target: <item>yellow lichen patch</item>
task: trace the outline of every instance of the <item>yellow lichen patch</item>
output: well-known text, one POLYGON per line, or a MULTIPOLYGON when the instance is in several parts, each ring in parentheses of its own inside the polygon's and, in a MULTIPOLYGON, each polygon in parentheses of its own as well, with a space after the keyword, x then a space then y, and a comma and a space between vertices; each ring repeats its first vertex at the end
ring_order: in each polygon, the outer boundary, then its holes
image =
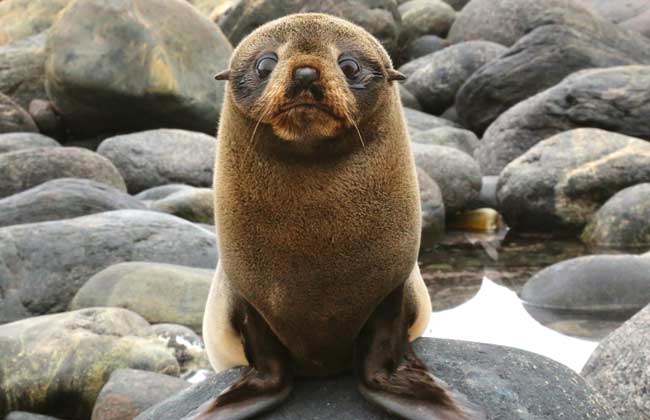
POLYGON ((149 68, 149 81, 148 92, 158 94, 175 94, 179 91, 177 78, 176 78, 173 70, 169 64, 169 60, 164 52, 160 48, 156 48, 151 52, 151 56, 149 68))

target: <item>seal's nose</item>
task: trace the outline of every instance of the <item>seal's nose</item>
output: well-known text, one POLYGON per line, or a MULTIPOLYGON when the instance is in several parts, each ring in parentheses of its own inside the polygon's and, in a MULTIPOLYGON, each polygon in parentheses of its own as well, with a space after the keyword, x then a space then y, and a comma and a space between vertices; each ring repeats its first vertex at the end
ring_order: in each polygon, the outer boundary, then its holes
POLYGON ((320 75, 318 70, 312 67, 299 67, 294 72, 294 81, 300 86, 304 89, 308 88, 311 84, 318 80, 320 75))

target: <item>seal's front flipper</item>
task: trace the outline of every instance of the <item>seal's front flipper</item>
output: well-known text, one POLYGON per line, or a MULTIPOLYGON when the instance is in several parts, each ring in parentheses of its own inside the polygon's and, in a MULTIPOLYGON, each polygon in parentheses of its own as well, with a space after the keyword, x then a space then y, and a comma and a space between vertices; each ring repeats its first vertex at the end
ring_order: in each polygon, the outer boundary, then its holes
POLYGON ((389 295, 375 311, 362 330, 355 345, 355 365, 360 382, 359 387, 361 392, 367 400, 402 418, 412 420, 485 420, 484 414, 464 397, 448 390, 445 385, 431 374, 424 363, 415 355, 408 340, 408 325, 404 303, 403 285, 389 295))
POLYGON ((293 374, 291 368, 289 352, 279 341, 259 314, 251 305, 242 300, 241 304, 237 305, 233 322, 235 327, 241 333, 246 357, 251 367, 232 385, 215 398, 205 403, 197 410, 198 414, 192 415, 186 419, 199 420, 237 420, 250 418, 269 410, 285 401, 290 394, 293 387, 293 374))

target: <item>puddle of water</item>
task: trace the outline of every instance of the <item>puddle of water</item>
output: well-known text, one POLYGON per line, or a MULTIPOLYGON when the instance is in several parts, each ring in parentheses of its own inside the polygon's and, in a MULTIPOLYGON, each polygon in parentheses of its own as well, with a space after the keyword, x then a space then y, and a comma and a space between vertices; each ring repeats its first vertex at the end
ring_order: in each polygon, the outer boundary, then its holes
POLYGON ((524 308, 516 293, 504 286, 498 285, 485 277, 477 294, 468 301, 452 309, 433 313, 428 327, 424 335, 428 337, 462 340, 507 346, 529 351, 548 357, 561 363, 580 373, 580 371, 597 345, 596 342, 570 337, 543 326, 534 319, 524 308))

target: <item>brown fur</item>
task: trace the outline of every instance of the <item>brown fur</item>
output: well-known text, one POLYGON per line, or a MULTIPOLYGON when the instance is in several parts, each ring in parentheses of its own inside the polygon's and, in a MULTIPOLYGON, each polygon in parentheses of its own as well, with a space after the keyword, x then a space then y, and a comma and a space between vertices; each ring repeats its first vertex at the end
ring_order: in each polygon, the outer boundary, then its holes
MULTIPOLYGON (((276 45, 279 60, 262 95, 252 107, 244 106, 233 91, 232 83, 228 83, 219 129, 215 177, 215 214, 222 279, 256 309, 290 353, 299 375, 333 374, 350 367, 355 339, 374 310, 390 292, 406 282, 416 265, 420 236, 420 208, 416 174, 397 88, 390 80, 394 75, 389 57, 379 43, 363 30, 342 20, 315 14, 291 16, 260 27, 239 45, 232 56, 230 78, 252 55, 276 45), (342 44, 353 46, 371 57, 382 66, 384 80, 372 104, 358 104, 336 62, 342 44), (288 102, 284 94, 293 68, 305 65, 316 67, 321 71, 320 87, 325 93, 326 111, 299 108, 285 113, 278 113, 288 102), (336 137, 323 142, 323 137, 336 137)), ((412 322, 416 311, 412 286, 406 292, 412 322)))

